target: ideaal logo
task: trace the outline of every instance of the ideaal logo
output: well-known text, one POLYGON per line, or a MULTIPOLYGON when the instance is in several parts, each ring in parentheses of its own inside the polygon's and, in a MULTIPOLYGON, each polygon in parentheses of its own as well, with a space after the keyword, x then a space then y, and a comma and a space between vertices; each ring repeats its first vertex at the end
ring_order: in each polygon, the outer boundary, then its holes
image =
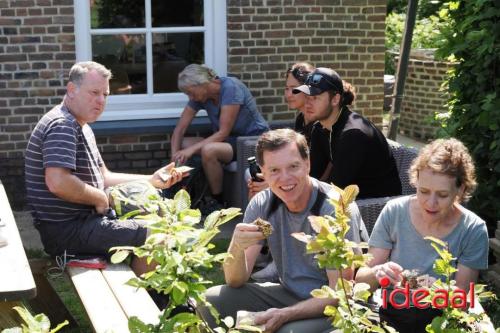
POLYGON ((468 300, 470 304, 469 308, 474 308, 475 304, 474 297, 474 283, 471 281, 469 288, 469 299, 467 299, 467 293, 461 289, 455 289, 451 291, 451 299, 450 296, 450 292, 445 289, 437 289, 432 297, 431 302, 423 301, 423 300, 430 295, 430 291, 424 288, 412 289, 410 294, 409 282, 406 282, 404 288, 398 288, 394 289, 389 293, 386 288, 390 285, 390 281, 386 276, 378 280, 382 288, 382 307, 387 308, 388 301, 394 309, 402 309, 410 307, 410 297, 412 302, 412 303, 416 308, 423 309, 429 308, 432 304, 433 308, 439 309, 446 308, 450 305, 454 308, 466 309, 468 300), (397 303, 396 300, 397 295, 401 295, 405 298, 403 303, 397 303))

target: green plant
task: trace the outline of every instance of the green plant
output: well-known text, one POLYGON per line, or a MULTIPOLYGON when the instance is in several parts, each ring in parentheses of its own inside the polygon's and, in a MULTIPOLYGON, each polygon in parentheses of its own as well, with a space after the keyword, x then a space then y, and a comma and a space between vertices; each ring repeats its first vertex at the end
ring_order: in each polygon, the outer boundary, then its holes
POLYGON ((496 228, 496 221, 500 219, 500 141, 500 3, 495 0, 469 0, 451 2, 441 10, 440 15, 447 18, 450 24, 442 33, 446 42, 438 51, 441 57, 447 57, 456 63, 447 81, 450 97, 448 104, 449 114, 445 117, 440 117, 442 124, 441 136, 451 136, 460 139, 469 149, 475 161, 478 187, 469 203, 469 208, 485 219, 491 232, 496 228))
POLYGON ((23 307, 16 306, 12 308, 17 312, 24 322, 20 327, 11 328, 3 330, 2 329, 2 333, 54 333, 60 330, 64 326, 68 325, 68 321, 66 320, 55 328, 51 330, 50 328, 51 324, 49 319, 46 315, 42 314, 38 314, 34 316, 26 309, 23 307))
MULTIPOLYGON (((435 14, 439 9, 445 0, 419 0, 417 10, 417 18, 425 18, 435 14)), ((394 13, 402 13, 406 12, 407 8, 408 1, 394 0, 387 0, 387 14, 394 13)))
MULTIPOLYGON (((468 332, 481 332, 479 325, 480 321, 485 319, 486 313, 479 314, 473 313, 453 307, 452 289, 455 289, 456 281, 452 280, 452 275, 458 270, 451 263, 456 260, 448 250, 448 246, 445 242, 433 237, 425 237, 425 239, 430 241, 433 248, 435 249, 439 256, 435 261, 433 268, 435 273, 445 277, 445 282, 438 279, 429 290, 430 294, 427 298, 429 300, 435 297, 437 290, 448 290, 448 306, 442 309, 443 313, 441 316, 435 317, 431 323, 426 327, 426 331, 430 333, 463 332, 464 330, 468 332)), ((485 291, 485 285, 476 284, 473 291, 474 297, 480 301, 496 297, 491 291, 485 291)))
POLYGON ((326 286, 312 291, 313 296, 319 298, 331 298, 339 300, 337 306, 326 306, 324 314, 333 318, 333 326, 345 332, 385 332, 384 328, 391 333, 395 331, 384 324, 383 328, 370 321, 369 317, 373 315, 372 311, 365 305, 370 294, 369 285, 365 283, 354 283, 341 277, 344 271, 357 268, 366 264, 370 257, 368 254, 362 254, 359 249, 367 244, 357 244, 345 238, 349 228, 350 215, 348 206, 360 191, 356 185, 350 185, 343 190, 336 188, 340 194, 339 199, 330 199, 330 203, 335 207, 335 217, 329 216, 317 217, 313 216, 309 218, 312 228, 317 234, 313 236, 302 233, 296 233, 292 235, 299 240, 307 243, 307 253, 314 253, 320 268, 324 268, 337 270, 340 276, 335 289, 326 286))
MULTIPOLYGON (((439 48, 445 42, 441 33, 442 29, 447 29, 448 23, 446 16, 431 15, 417 20, 413 31, 412 46, 411 44, 412 49, 432 49, 439 48)), ((386 56, 385 60, 386 68, 386 73, 393 74, 395 69, 394 66, 394 54, 399 53, 405 22, 406 14, 396 13, 390 13, 386 18, 386 36, 385 40, 386 56)), ((438 56, 436 59, 440 59, 438 56)))
MULTIPOLYGON (((204 293, 211 282, 205 276, 208 270, 213 269, 215 264, 219 264, 226 258, 226 253, 213 254, 209 251, 215 246, 210 242, 219 231, 220 226, 240 214, 239 209, 235 208, 226 209, 211 213, 205 220, 202 228, 198 227, 201 219, 201 211, 190 209, 190 197, 186 191, 182 190, 175 195, 174 199, 162 199, 162 205, 165 209, 163 216, 149 214, 150 223, 148 226, 150 233, 144 245, 139 247, 118 247, 110 250, 116 251, 111 258, 113 262, 122 262, 132 251, 138 258, 146 257, 148 264, 155 264, 155 269, 138 278, 131 279, 128 284, 137 287, 156 290, 159 294, 169 295, 169 303, 160 318, 160 322, 157 326, 143 323, 137 318, 130 318, 129 325, 131 332, 191 332, 212 331, 197 313, 179 313, 172 316, 172 312, 178 305, 189 304, 195 308, 202 306, 207 306, 214 317, 218 318, 217 311, 205 300, 204 293)), ((221 320, 234 332, 231 328, 235 322, 230 318, 225 318, 221 320)), ((221 328, 217 328, 215 332, 226 332, 221 328)))

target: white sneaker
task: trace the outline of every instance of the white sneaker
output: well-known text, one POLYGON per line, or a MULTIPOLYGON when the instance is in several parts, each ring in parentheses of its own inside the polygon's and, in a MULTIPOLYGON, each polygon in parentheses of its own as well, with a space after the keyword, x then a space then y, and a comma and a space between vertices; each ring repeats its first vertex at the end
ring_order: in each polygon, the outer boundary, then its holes
POLYGON ((273 259, 265 268, 252 274, 251 277, 254 281, 259 282, 277 282, 279 281, 279 277, 276 265, 274 261, 273 259))

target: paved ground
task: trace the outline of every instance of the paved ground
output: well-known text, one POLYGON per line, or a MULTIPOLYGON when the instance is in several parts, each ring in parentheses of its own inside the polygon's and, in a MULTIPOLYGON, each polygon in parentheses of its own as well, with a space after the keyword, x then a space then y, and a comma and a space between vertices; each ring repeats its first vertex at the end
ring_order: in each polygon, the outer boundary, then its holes
POLYGON ((28 211, 15 211, 14 215, 24 246, 27 249, 43 249, 43 248, 38 232, 34 227, 31 215, 28 211))
MULTIPOLYGON (((37 231, 33 225, 31 216, 29 212, 25 211, 18 211, 13 213, 14 214, 20 234, 24 244, 25 248, 30 249, 43 249, 39 235, 37 231)), ((405 145, 412 146, 417 148, 421 148, 426 143, 419 142, 403 136, 398 136, 397 141, 405 145)), ((222 227, 221 234, 218 235, 218 238, 230 238, 235 224, 237 223, 237 221, 233 221, 222 227)))

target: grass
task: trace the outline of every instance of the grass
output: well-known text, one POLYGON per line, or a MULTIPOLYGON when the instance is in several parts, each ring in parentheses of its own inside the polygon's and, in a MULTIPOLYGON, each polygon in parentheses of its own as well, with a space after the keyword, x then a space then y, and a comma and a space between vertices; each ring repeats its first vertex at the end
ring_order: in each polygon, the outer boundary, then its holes
POLYGON ((75 291, 69 278, 66 273, 56 277, 49 277, 48 279, 49 281, 68 310, 72 315, 76 321, 79 327, 72 329, 63 329, 62 332, 75 333, 81 333, 92 332, 92 328, 85 311, 82 305, 78 296, 75 291))
MULTIPOLYGON (((46 273, 47 279, 65 306, 77 323, 78 327, 76 328, 71 328, 65 327, 59 332, 70 333, 84 333, 91 332, 92 328, 89 320, 77 294, 73 287, 71 282, 67 274, 51 275, 46 273)), ((25 249, 28 259, 39 259, 50 258, 42 249, 25 249)), ((53 328, 58 324, 51 321, 53 328)))

